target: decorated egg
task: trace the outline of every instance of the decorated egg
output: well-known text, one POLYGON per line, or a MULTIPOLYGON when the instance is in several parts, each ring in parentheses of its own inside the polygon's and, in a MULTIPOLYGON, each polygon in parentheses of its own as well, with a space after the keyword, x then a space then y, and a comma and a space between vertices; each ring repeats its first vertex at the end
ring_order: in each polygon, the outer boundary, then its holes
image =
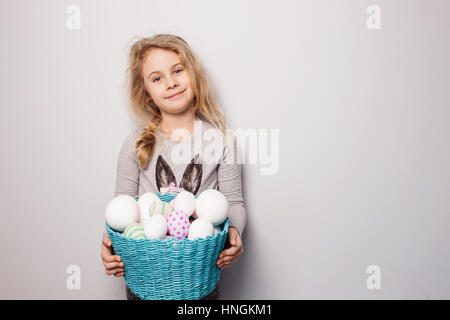
POLYGON ((189 217, 181 210, 174 210, 169 214, 167 224, 168 222, 168 228, 170 235, 176 239, 179 239, 186 238, 188 234, 190 226, 189 217))
POLYGON ((225 221, 227 217, 228 211, 228 201, 222 193, 217 190, 213 189, 207 189, 200 194, 197 199, 195 209, 198 217, 203 218, 210 221, 214 225, 218 225, 225 221))
POLYGON ((142 224, 138 223, 133 223, 129 225, 128 225, 124 231, 123 234, 125 237, 134 239, 138 240, 144 238, 145 238, 144 228, 142 224))
POLYGON ((153 216, 150 216, 144 225, 144 230, 145 236, 149 239, 164 239, 166 235, 167 231, 167 223, 165 219, 162 215, 157 215, 153 216))
POLYGON ((172 204, 168 202, 164 201, 155 202, 157 201, 153 202, 152 202, 149 207, 149 213, 150 217, 152 215, 160 214, 164 216, 167 222, 168 216, 173 210, 172 204))
POLYGON ((187 191, 181 191, 173 200, 173 207, 174 211, 178 210, 182 210, 188 217, 191 216, 196 207, 196 201, 195 196, 191 193, 187 191))
POLYGON ((134 198, 128 195, 120 195, 113 198, 108 204, 106 208, 105 213, 106 221, 111 228, 115 230, 120 232, 124 231, 127 226, 133 223, 138 221, 139 215, 139 207, 134 198))
POLYGON ((144 224, 148 219, 151 216, 159 214, 163 215, 165 216, 167 222, 167 218, 169 214, 173 209, 169 203, 165 201, 157 200, 152 200, 148 206, 148 211, 145 213, 141 214, 140 218, 140 222, 144 224))
POLYGON ((213 224, 209 221, 203 218, 199 218, 195 220, 194 220, 191 225, 189 229, 188 239, 190 240, 194 240, 198 238, 204 238, 208 236, 212 236, 213 234, 213 224))
POLYGON ((139 207, 140 213, 139 220, 142 224, 148 217, 149 207, 150 206, 152 202, 156 201, 157 202, 161 202, 160 198, 154 193, 150 192, 147 192, 140 196, 137 202, 139 207))

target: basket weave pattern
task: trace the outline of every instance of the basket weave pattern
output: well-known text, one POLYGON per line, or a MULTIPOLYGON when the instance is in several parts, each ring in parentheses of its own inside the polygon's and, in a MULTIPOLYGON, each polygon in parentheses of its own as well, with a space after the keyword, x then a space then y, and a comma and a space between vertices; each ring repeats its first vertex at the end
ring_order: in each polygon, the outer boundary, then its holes
MULTIPOLYGON (((222 232, 214 236, 193 240, 172 238, 168 240, 156 239, 142 239, 138 240, 127 238, 118 232, 112 229, 106 224, 108 234, 111 240, 115 254, 119 255, 124 264, 124 277, 130 290, 140 298, 148 300, 187 300, 200 299, 210 293, 217 285, 220 275, 220 270, 215 263, 224 247, 228 231, 228 218, 222 225, 222 232)), ((177 194, 168 193, 162 195, 158 193, 158 197, 164 201, 170 202, 177 194)))

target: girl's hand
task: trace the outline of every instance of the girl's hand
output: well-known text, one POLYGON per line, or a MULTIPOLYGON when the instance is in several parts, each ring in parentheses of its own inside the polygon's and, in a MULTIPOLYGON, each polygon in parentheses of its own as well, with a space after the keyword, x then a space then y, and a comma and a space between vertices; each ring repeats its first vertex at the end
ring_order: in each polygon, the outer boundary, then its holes
POLYGON ((112 245, 110 240, 108 236, 104 236, 103 238, 102 245, 102 254, 101 254, 106 273, 107 275, 111 275, 113 274, 118 277, 122 276, 124 275, 123 262, 121 262, 121 258, 117 255, 113 255, 112 252, 112 245))
POLYGON ((224 250, 220 253, 219 258, 216 263, 219 268, 223 269, 231 265, 244 251, 240 235, 236 228, 230 227, 228 231, 228 241, 231 246, 230 248, 224 250))

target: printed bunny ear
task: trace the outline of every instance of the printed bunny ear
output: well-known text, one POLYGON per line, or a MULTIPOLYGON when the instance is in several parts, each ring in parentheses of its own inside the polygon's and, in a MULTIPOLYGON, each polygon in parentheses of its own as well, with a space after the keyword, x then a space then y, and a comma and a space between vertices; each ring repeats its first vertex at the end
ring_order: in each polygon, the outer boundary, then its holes
POLYGON ((202 178, 202 174, 203 168, 202 163, 198 163, 199 154, 196 155, 187 166, 183 175, 182 180, 179 187, 184 189, 189 192, 195 195, 198 191, 200 187, 202 178))
POLYGON ((176 186, 177 184, 176 179, 170 167, 166 161, 165 161, 161 155, 159 155, 157 161, 156 166, 156 170, 155 175, 158 192, 162 189, 160 188, 165 188, 169 187, 170 183, 173 182, 176 186))

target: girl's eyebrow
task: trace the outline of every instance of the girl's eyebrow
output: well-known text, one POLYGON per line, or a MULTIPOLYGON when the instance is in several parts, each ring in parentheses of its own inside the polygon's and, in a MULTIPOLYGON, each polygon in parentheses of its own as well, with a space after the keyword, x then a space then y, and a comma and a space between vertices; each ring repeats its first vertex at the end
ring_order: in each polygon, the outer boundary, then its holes
MULTIPOLYGON (((154 73, 161 73, 161 71, 154 71, 150 73, 147 77, 148 78, 154 73)), ((172 68, 178 65, 178 64, 182 64, 183 63, 179 62, 175 64, 170 68, 172 68)))

